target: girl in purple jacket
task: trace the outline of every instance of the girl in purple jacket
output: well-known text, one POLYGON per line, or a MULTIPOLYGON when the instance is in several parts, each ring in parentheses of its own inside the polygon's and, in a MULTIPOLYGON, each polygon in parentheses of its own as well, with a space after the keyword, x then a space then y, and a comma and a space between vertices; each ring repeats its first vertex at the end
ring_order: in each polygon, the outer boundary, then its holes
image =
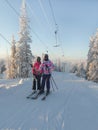
POLYGON ((51 73, 54 69, 54 67, 53 63, 49 60, 48 55, 49 54, 45 54, 44 57, 43 62, 40 66, 40 71, 42 74, 42 81, 40 94, 44 93, 45 85, 46 82, 46 86, 47 92, 46 90, 46 95, 48 95, 50 91, 50 81, 51 73))

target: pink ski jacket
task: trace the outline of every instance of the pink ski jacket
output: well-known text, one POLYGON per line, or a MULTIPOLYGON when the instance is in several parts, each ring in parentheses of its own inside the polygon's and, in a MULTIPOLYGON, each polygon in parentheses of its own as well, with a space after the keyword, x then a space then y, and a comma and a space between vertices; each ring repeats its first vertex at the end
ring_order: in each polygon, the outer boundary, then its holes
POLYGON ((47 61, 43 61, 43 62, 40 66, 39 71, 40 69, 40 73, 45 74, 52 74, 50 73, 54 70, 54 66, 53 63, 49 60, 47 61))

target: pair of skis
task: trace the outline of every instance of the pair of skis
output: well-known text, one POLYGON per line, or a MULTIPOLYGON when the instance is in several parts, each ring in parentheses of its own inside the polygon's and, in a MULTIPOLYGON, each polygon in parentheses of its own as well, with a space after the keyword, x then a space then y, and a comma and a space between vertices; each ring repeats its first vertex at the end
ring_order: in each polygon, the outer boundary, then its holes
POLYGON ((35 91, 33 92, 26 97, 28 99, 32 97, 33 95, 37 93, 37 91, 35 91))
MULTIPOLYGON (((42 96, 42 94, 35 92, 36 93, 32 93, 28 96, 26 97, 28 98, 36 100, 41 94, 42 96), (34 95, 34 96, 33 97, 33 95, 34 95)), ((50 93, 45 93, 45 94, 41 99, 41 100, 45 100, 46 98, 50 93)))

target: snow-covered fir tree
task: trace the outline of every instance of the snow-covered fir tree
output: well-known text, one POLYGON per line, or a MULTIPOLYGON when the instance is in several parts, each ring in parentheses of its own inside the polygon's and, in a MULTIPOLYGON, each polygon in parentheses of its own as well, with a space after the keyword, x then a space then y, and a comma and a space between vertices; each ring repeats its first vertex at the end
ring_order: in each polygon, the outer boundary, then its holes
POLYGON ((6 68, 7 68, 6 73, 7 71, 7 78, 10 78, 8 79, 12 78, 16 78, 17 74, 16 65, 15 66, 16 60, 15 56, 16 54, 16 46, 15 45, 16 43, 14 39, 14 36, 12 36, 11 46, 11 50, 10 53, 11 51, 10 57, 8 56, 6 68))
POLYGON ((76 75, 80 77, 86 78, 86 70, 84 64, 85 63, 80 63, 77 68, 77 72, 76 75))
POLYGON ((98 82, 98 29, 96 33, 92 38, 91 36, 90 42, 90 46, 88 54, 87 67, 87 73, 86 76, 87 74, 87 79, 90 80, 97 82, 98 82))
POLYGON ((4 59, 0 59, 0 73, 4 73, 2 72, 6 70, 5 65, 5 60, 4 59))
POLYGON ((70 73, 77 73, 78 67, 77 66, 79 65, 75 64, 72 64, 71 66, 70 73))
POLYGON ((6 78, 10 79, 11 77, 11 59, 9 58, 9 54, 7 57, 6 64, 6 78))
POLYGON ((15 62, 16 64, 16 56, 15 58, 16 52, 16 44, 15 46, 16 42, 14 39, 14 36, 12 36, 12 40, 11 53, 10 59, 11 65, 10 64, 11 76, 10 74, 11 77, 9 78, 16 78, 17 76, 17 72, 15 62))
POLYGON ((32 64, 32 53, 30 47, 29 43, 30 44, 32 42, 30 34, 29 20, 27 16, 26 9, 26 5, 24 0, 23 1, 21 10, 20 23, 20 27, 19 36, 19 40, 16 45, 16 64, 19 78, 20 77, 25 77, 23 78, 31 76, 30 75, 31 70, 30 65, 31 62, 32 64))

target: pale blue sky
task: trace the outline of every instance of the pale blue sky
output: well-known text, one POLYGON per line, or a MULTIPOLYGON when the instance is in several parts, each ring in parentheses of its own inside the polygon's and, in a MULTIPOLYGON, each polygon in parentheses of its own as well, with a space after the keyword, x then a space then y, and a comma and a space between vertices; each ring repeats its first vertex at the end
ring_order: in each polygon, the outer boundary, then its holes
MULTIPOLYGON (((97 26, 98 28, 98 1, 96 0, 51 0, 51 3, 53 8, 56 21, 58 25, 59 30, 58 32, 59 36, 58 44, 62 44, 59 48, 55 48, 52 46, 54 46, 56 42, 55 37, 55 32, 54 34, 55 28, 55 24, 53 19, 51 10, 49 4, 49 0, 26 0, 27 6, 27 11, 30 22, 32 41, 33 41, 31 45, 32 51, 33 54, 37 54, 39 55, 46 52, 47 48, 48 50, 50 55, 53 56, 62 57, 64 51, 65 60, 70 58, 73 59, 87 58, 87 55, 89 47, 89 39, 96 31, 97 26), (39 36, 37 37, 36 38, 35 32, 39 36), (41 41, 37 38, 39 37, 41 41)), ((6 0, 0 0, 0 33, 4 35, 3 36, 10 41, 11 39, 12 34, 14 34, 16 41, 18 40, 19 22, 19 17, 7 3, 6 0)), ((8 52, 9 54, 10 45, 4 40, 0 37, 0 57, 1 57, 8 52)), ((21 3, 22 5, 22 0, 8 0, 18 13, 20 13, 21 3)))

